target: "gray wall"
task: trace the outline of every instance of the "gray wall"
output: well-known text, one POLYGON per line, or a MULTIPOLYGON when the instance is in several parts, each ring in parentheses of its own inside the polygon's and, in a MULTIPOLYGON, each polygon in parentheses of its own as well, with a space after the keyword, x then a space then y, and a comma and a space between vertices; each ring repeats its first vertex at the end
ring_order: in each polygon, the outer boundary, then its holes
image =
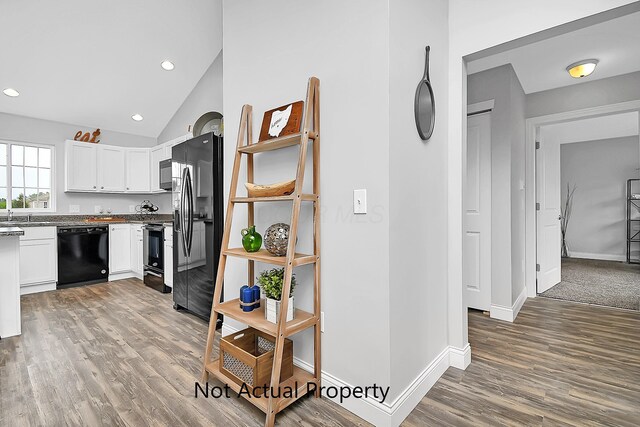
POLYGON ((625 238, 626 228, 626 179, 637 178, 640 165, 640 148, 637 136, 567 144, 561 144, 561 162, 562 202, 564 207, 567 184, 576 185, 573 201, 573 209, 567 232, 567 241, 571 256, 599 259, 611 259, 624 260, 626 255, 626 242, 625 238))
POLYGON ((524 181, 524 124, 525 96, 512 66, 509 64, 468 76, 467 91, 467 103, 471 104, 494 99, 494 108, 491 114, 492 151, 491 156, 492 177, 491 182, 491 204, 492 214, 491 227, 492 289, 491 304, 510 308, 524 287, 524 191, 520 190, 520 181, 524 181))
POLYGON ((640 71, 628 74, 592 81, 585 82, 580 84, 539 92, 526 95, 526 117, 536 117, 555 113, 575 110, 604 105, 640 99, 640 71))
MULTIPOLYGON (((322 224, 322 297, 325 320, 322 347, 323 371, 351 384, 390 384, 389 279, 389 64, 388 0, 322 1, 291 1, 227 0, 223 6, 225 35, 223 41, 224 104, 226 137, 229 148, 235 143, 242 105, 253 105, 253 134, 256 141, 264 111, 304 98, 309 76, 317 76, 321 81, 322 144, 321 148, 322 224), (368 215, 353 215, 353 189, 368 189, 368 215), (311 22, 313 28, 321 30, 292 35, 292 25, 273 24, 311 22)), ((261 154, 255 157, 256 181, 262 183, 277 182, 294 176, 298 150, 288 149, 261 154)), ((256 228, 262 233, 272 222, 290 222, 290 204, 256 205, 256 228)), ((246 263, 231 259, 225 278, 225 298, 237 298, 239 287, 246 282, 246 263)), ((311 312, 312 268, 297 268, 296 305, 311 312)), ((306 204, 301 213, 298 247, 303 252, 312 250, 311 209, 306 204)), ((294 355, 313 364, 311 330, 294 336, 294 355)), ((246 226, 246 209, 235 209, 231 246, 240 246, 240 230, 246 226)), ((235 150, 228 148, 225 152, 225 169, 231 170, 235 150)), ((433 330, 444 329, 443 323, 415 325, 433 330)), ((228 190, 231 176, 226 173, 224 188, 228 190)), ((257 263, 256 274, 269 266, 257 263)), ((309 192, 311 181, 308 174, 304 186, 309 192)), ((444 183, 447 175, 434 177, 437 182, 444 183)), ((427 236, 422 236, 424 244, 431 245, 427 236)), ((243 173, 238 181, 242 184, 246 178, 243 173)), ((446 300, 432 302, 445 306, 446 300)), ((434 268, 446 269, 446 264, 434 268)), ((433 206, 443 210, 447 206, 433 206)))
POLYGON ((431 1, 411 0, 399 2, 389 2, 390 28, 390 79, 389 86, 390 118, 389 139, 390 191, 389 195, 390 225, 390 269, 389 290, 391 322, 391 393, 395 396, 411 383, 448 344, 447 331, 443 326, 447 323, 447 257, 445 249, 447 245, 447 187, 445 183, 447 155, 447 128, 448 48, 448 2, 443 0, 431 1), (427 43, 431 46, 430 63, 430 75, 437 101, 437 116, 434 134, 426 143, 419 138, 415 126, 413 103, 417 83, 420 79, 424 68, 425 47, 427 43))
MULTIPOLYGON (((55 146, 55 186, 57 213, 64 214, 69 212, 69 205, 79 205, 81 214, 93 214, 96 205, 112 209, 114 213, 129 213, 130 205, 138 205, 142 200, 147 199, 160 206, 162 212, 170 213, 170 199, 168 195, 128 195, 106 194, 64 193, 64 140, 72 139, 77 131, 90 132, 96 130, 81 126, 14 115, 4 113, 0 113, 0 139, 16 142, 24 142, 51 145, 55 146)), ((127 134, 101 129, 101 143, 111 145, 131 147, 150 147, 156 145, 156 139, 152 138, 127 134)))
POLYGON ((223 61, 223 51, 221 51, 212 63, 200 80, 168 123, 158 137, 158 143, 162 143, 186 134, 188 131, 188 126, 193 125, 198 118, 205 113, 210 111, 214 111, 222 113, 223 101, 223 83, 222 79, 223 61))

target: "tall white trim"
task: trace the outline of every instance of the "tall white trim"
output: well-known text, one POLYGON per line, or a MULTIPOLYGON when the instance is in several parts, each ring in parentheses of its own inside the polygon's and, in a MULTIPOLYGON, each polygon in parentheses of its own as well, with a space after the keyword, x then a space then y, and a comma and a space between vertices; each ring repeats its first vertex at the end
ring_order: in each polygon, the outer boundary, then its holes
POLYGON ((527 289, 528 288, 524 287, 516 300, 513 305, 509 307, 498 305, 491 305, 490 313, 490 317, 492 318, 509 322, 513 322, 516 318, 519 312, 527 298, 527 289))

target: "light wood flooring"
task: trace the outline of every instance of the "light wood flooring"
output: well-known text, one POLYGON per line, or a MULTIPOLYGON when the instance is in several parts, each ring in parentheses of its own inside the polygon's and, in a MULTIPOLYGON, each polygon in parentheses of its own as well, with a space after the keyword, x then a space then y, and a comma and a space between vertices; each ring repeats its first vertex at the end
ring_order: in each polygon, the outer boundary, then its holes
MULTIPOLYGON (((22 297, 23 336, 0 340, 0 426, 126 425, 131 426, 163 425, 172 426, 261 426, 264 421, 263 414, 243 399, 194 399, 194 381, 199 378, 207 325, 196 317, 172 309, 171 297, 146 288, 137 279, 38 294, 22 297)), ((597 425, 636 426, 640 417, 640 313, 538 298, 527 301, 514 324, 493 320, 479 312, 469 312, 469 335, 474 360, 465 372, 450 368, 404 422, 404 426, 529 426, 557 425, 586 426, 597 425)), ((277 417, 277 426, 345 426, 369 425, 327 399, 302 398, 277 417)))

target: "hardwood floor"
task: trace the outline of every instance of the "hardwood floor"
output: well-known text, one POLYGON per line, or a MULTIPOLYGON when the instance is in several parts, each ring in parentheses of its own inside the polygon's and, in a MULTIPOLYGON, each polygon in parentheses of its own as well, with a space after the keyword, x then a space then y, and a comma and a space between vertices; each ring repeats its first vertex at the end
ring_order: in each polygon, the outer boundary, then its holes
MULTIPOLYGON (((194 399, 194 381, 199 378, 207 325, 196 317, 172 309, 171 295, 164 295, 145 287, 138 280, 124 280, 112 283, 31 295, 22 298, 23 336, 0 340, 0 426, 61 426, 68 425, 151 426, 261 426, 264 414, 243 399, 194 399)), ((599 425, 636 426, 640 417, 640 313, 538 298, 527 301, 514 324, 493 320, 478 312, 469 312, 469 335, 474 360, 465 372, 450 368, 404 422, 405 426, 455 426, 542 425, 586 426, 599 425)), ((277 417, 277 426, 344 426, 368 424, 327 399, 302 398, 277 417)))
MULTIPOLYGON (((130 279, 110 283, 29 295, 22 298, 23 322, 23 336, 0 339, 0 426, 100 426, 261 426, 264 422, 264 414, 244 399, 206 399, 194 397, 194 381, 199 380, 208 324, 194 316, 173 310, 171 295, 160 293, 146 287, 138 280, 130 279)), ((326 399, 303 398, 277 417, 278 426, 316 425, 337 426, 366 424, 349 412, 326 399)))
POLYGON ((469 338, 472 348, 472 362, 466 371, 449 369, 404 422, 405 426, 476 426, 480 425, 535 426, 640 426, 640 313, 542 298, 528 299, 514 324, 494 320, 476 311, 471 311, 469 318, 469 338))

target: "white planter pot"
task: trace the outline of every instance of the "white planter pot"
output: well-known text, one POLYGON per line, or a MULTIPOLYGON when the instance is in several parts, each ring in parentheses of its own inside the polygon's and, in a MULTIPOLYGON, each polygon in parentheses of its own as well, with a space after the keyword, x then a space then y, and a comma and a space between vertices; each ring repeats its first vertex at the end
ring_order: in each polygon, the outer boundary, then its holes
MULTIPOLYGON (((273 299, 267 298, 266 297, 265 317, 269 322, 276 323, 279 318, 280 313, 281 301, 273 299)), ((287 317, 285 321, 290 321, 294 319, 294 298, 293 296, 289 298, 287 317)))

